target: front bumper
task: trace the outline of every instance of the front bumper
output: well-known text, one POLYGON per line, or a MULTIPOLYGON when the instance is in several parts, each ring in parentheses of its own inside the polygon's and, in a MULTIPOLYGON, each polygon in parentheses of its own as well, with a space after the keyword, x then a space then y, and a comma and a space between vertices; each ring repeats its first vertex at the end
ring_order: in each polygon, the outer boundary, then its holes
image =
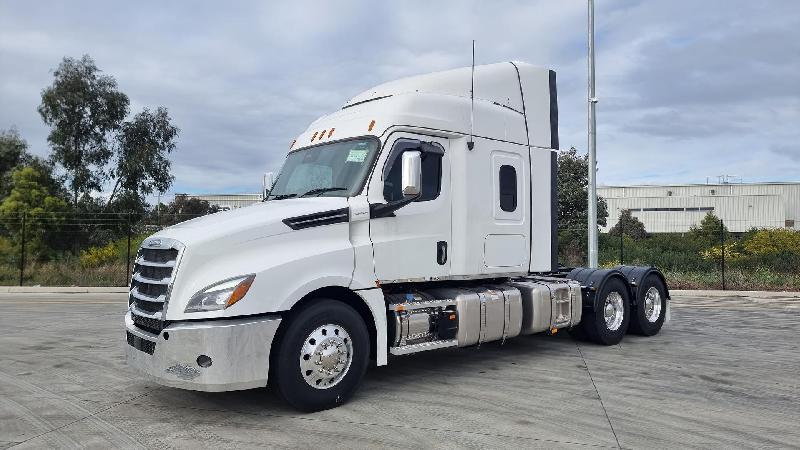
POLYGON ((268 377, 270 348, 281 320, 280 316, 174 323, 169 325, 158 335, 148 333, 134 326, 130 311, 125 315, 125 325, 128 336, 126 351, 128 364, 152 378, 159 384, 186 389, 211 392, 239 390, 266 386, 268 377), (201 367, 197 362, 200 355, 211 357, 211 366, 201 367), (151 354, 139 348, 153 349, 151 354))

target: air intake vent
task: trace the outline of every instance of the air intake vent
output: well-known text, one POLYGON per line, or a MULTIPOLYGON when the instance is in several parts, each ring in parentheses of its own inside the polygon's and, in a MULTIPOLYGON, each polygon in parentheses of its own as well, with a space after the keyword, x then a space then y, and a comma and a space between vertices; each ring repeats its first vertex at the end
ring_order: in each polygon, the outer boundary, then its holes
POLYGON ((155 348, 156 343, 155 342, 144 339, 129 332, 127 332, 127 341, 129 345, 133 347, 150 355, 153 355, 155 348))
POLYGON ((348 222, 349 220, 349 207, 340 209, 311 214, 289 218, 282 220, 286 225, 295 230, 325 225, 348 222))

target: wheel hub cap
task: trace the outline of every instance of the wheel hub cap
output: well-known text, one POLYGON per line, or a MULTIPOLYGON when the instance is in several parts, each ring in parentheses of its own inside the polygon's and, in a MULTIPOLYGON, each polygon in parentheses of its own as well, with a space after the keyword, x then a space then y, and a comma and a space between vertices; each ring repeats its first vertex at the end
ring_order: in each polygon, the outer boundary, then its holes
POLYGON ((646 319, 651 323, 657 322, 661 315, 662 305, 661 295, 657 288, 651 286, 646 293, 644 299, 644 311, 646 319))
POLYGON ((606 326, 609 330, 614 331, 618 330, 622 323, 624 318, 624 306, 621 294, 617 292, 612 292, 606 297, 603 310, 606 326))
POLYGON ((346 374, 352 361, 353 348, 350 336, 342 326, 331 324, 327 324, 319 327, 310 333, 305 340, 299 356, 301 374, 306 383, 317 389, 326 389, 338 384, 346 374))

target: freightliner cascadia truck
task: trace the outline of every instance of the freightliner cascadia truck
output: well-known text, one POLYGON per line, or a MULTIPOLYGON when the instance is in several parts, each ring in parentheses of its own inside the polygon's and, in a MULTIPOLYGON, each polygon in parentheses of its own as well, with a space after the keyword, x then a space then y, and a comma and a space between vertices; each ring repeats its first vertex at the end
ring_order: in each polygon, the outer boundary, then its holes
POLYGON ((145 240, 137 253, 125 320, 128 363, 163 385, 202 391, 229 391, 271 386, 294 408, 310 411, 334 407, 349 399, 370 365, 388 365, 390 356, 508 340, 517 336, 568 329, 580 338, 606 345, 618 344, 627 332, 648 336, 658 333, 669 314, 669 295, 664 277, 656 268, 623 266, 611 269, 562 268, 557 261, 557 195, 558 115, 555 72, 522 63, 508 62, 427 74, 381 84, 354 97, 339 110, 315 121, 292 143, 282 167, 259 205, 204 216, 162 230, 145 240))

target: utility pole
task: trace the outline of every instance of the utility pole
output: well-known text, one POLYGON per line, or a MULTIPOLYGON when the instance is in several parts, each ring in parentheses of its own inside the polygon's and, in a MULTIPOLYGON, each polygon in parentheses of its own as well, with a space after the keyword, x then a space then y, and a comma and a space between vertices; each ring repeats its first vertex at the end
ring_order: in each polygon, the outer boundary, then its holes
POLYGON ((598 241, 597 218, 596 167, 596 128, 595 107, 598 100, 595 95, 595 72, 594 49, 594 0, 588 0, 588 148, 589 156, 588 181, 588 268, 598 268, 598 241))

